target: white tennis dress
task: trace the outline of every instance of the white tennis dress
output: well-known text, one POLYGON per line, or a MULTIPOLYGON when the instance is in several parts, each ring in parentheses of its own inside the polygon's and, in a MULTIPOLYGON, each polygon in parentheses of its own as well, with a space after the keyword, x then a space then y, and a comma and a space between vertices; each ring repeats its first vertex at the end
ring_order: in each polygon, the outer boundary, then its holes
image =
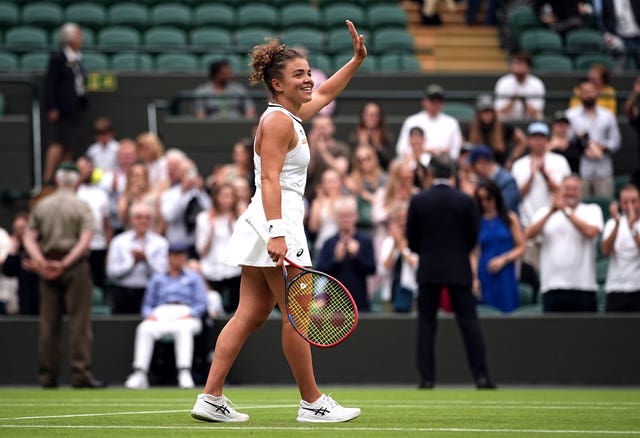
MULTIPOLYGON (((284 223, 286 244, 288 248, 287 257, 294 262, 304 266, 311 266, 311 260, 303 224, 305 208, 303 198, 305 187, 310 154, 307 138, 300 118, 296 116, 280 105, 270 102, 267 109, 260 119, 273 112, 282 112, 292 119, 292 127, 296 132, 298 139, 296 146, 286 154, 279 180, 281 188, 281 210, 284 223)), ((249 216, 258 229, 264 230, 266 235, 266 219, 261 196, 261 158, 255 151, 254 145, 255 183, 257 189, 246 211, 241 215, 227 244, 221 261, 230 265, 269 266, 276 266, 268 254, 265 244, 245 219, 249 216)))

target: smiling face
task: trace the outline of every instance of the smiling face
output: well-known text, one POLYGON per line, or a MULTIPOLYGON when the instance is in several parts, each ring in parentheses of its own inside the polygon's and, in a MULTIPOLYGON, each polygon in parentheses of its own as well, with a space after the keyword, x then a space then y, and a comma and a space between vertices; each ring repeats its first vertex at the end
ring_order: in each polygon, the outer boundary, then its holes
POLYGON ((314 83, 311 77, 311 70, 306 59, 300 57, 288 60, 281 72, 281 77, 272 79, 272 85, 277 98, 283 98, 297 105, 300 105, 310 101, 312 97, 312 91, 314 83))

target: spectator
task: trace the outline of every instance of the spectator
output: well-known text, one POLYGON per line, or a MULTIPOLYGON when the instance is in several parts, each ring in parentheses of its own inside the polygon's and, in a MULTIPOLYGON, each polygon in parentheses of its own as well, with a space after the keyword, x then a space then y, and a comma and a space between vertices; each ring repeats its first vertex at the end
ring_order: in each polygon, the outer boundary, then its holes
POLYGON ((493 98, 489 94, 479 95, 476 101, 476 114, 469 126, 469 134, 468 141, 473 145, 486 145, 491 148, 495 161, 501 166, 510 169, 514 161, 519 158, 524 154, 526 147, 526 136, 522 130, 507 123, 500 121, 495 110, 493 98))
POLYGON ((141 314, 144 319, 137 327, 134 348, 133 372, 126 380, 125 387, 132 389, 146 389, 149 385, 147 375, 151 362, 155 341, 164 336, 173 336, 178 377, 178 385, 182 388, 191 388, 195 386, 191 373, 194 345, 193 336, 202 331, 202 317, 207 309, 207 294, 202 276, 186 267, 188 249, 189 245, 180 243, 172 243, 169 248, 168 269, 164 272, 154 274, 147 286, 144 297, 141 314))
POLYGON ((164 237, 151 231, 151 226, 153 219, 153 214, 148 204, 141 202, 135 202, 129 210, 131 228, 115 237, 112 241, 107 255, 106 271, 112 285, 109 289, 109 295, 111 299, 112 313, 117 314, 138 314, 140 310, 145 288, 149 280, 154 273, 165 272, 167 265, 168 242, 164 237))
POLYGON ((209 118, 227 119, 250 118, 255 117, 255 106, 252 100, 248 95, 245 87, 237 82, 233 82, 233 72, 228 60, 219 60, 211 63, 209 67, 209 74, 210 82, 204 84, 195 89, 195 95, 201 97, 194 102, 196 117, 200 119, 209 118))
POLYGON ((463 336, 469 364, 478 388, 495 388, 495 384, 490 380, 486 363, 484 342, 471 289, 472 279, 470 256, 477 242, 479 223, 478 211, 473 199, 453 188, 453 164, 449 157, 440 155, 432 158, 429 169, 435 178, 433 187, 413 197, 409 205, 406 233, 409 249, 419 256, 417 279, 419 287, 418 303, 417 361, 421 379, 419 388, 433 388, 435 380, 435 336, 437 328, 437 313, 443 288, 447 288, 456 317, 463 336))
POLYGON ((247 209, 253 195, 255 191, 255 187, 249 184, 248 179, 240 177, 235 177, 231 183, 234 190, 234 195, 237 201, 236 208, 237 216, 240 216, 247 209))
MULTIPOLYGON (((421 0, 422 5, 421 10, 421 19, 423 24, 427 26, 439 26, 443 24, 442 20, 438 12, 438 8, 441 0, 421 0)), ((456 6, 454 0, 444 0, 447 6, 450 11, 456 11, 456 6)))
POLYGON ((602 0, 602 22, 604 30, 604 36, 606 44, 612 44, 614 40, 622 40, 626 56, 626 60, 625 69, 631 71, 640 69, 640 5, 637 1, 629 0, 602 0))
POLYGON ((625 102, 624 107, 625 114, 626 114, 630 124, 635 128, 636 134, 636 141, 639 163, 640 161, 640 76, 638 76, 634 82, 633 87, 625 102))
POLYGON ((586 145, 585 145, 582 137, 578 137, 571 135, 571 125, 565 111, 560 110, 555 113, 551 127, 551 136, 547 148, 550 152, 554 152, 565 157, 570 167, 571 173, 579 174, 580 164, 581 157, 584 153, 586 145))
MULTIPOLYGON (((600 107, 607 109, 615 115, 617 114, 617 101, 615 88, 611 86, 611 75, 607 67, 602 64, 597 63, 590 66, 587 77, 595 86, 597 93, 596 104, 600 107)), ((569 108, 573 108, 579 106, 581 103, 579 86, 574 87, 572 96, 569 104, 569 108)))
POLYGON ((118 200, 118 215, 125 229, 129 227, 130 211, 131 206, 135 203, 143 203, 147 205, 151 211, 152 217, 151 229, 158 234, 163 234, 166 226, 160 214, 160 209, 159 204, 160 194, 151 187, 148 175, 148 168, 141 162, 136 162, 129 166, 126 177, 126 187, 123 193, 118 200))
POLYGON ((226 313, 233 313, 237 308, 239 300, 239 295, 241 267, 228 265, 221 261, 222 254, 235 226, 238 216, 236 207, 237 203, 233 187, 228 181, 213 186, 211 193, 211 208, 198 214, 196 221, 195 241, 197 251, 200 257, 200 269, 210 288, 220 293, 223 297, 224 309, 226 313))
POLYGON ((507 210, 518 214, 518 206, 520 202, 520 194, 517 183, 512 175, 494 161, 492 152, 488 146, 480 145, 475 147, 471 150, 469 160, 474 172, 482 179, 493 181, 498 187, 501 195, 500 203, 505 206, 507 210))
POLYGON ((534 10, 539 17, 540 21, 545 24, 552 30, 559 33, 564 36, 570 30, 587 27, 594 9, 586 2, 579 0, 535 0, 533 4, 534 10))
POLYGON ((477 182, 478 182, 478 176, 474 171, 470 160, 471 156, 471 152, 474 148, 471 144, 464 143, 457 161, 457 170, 455 188, 470 196, 474 196, 477 182))
POLYGON ((156 134, 150 132, 146 132, 137 136, 136 141, 138 155, 146 167, 148 175, 148 182, 153 191, 161 191, 165 189, 169 179, 168 170, 168 161, 164 154, 164 146, 161 140, 156 134))
POLYGON ((424 151, 430 154, 446 153, 455 160, 459 154, 463 139, 459 123, 456 119, 442 112, 445 97, 443 88, 437 84, 432 84, 425 88, 425 93, 422 103, 423 110, 408 117, 403 123, 396 146, 396 156, 401 157, 411 153, 409 141, 409 131, 416 126, 422 128, 425 135, 424 151))
MULTIPOLYGON (((485 13, 485 17, 484 21, 485 25, 491 26, 495 26, 497 24, 496 11, 499 2, 495 0, 488 0, 485 13)), ((476 23, 476 17, 481 4, 481 0, 469 0, 465 17, 466 22, 468 25, 472 25, 476 23)))
POLYGON ((388 221, 388 234, 381 242, 378 260, 378 274, 386 279, 380 298, 386 301, 391 301, 393 310, 397 312, 410 312, 413 306, 414 297, 417 296, 418 286, 416 280, 416 276, 418 264, 418 256, 409 249, 405 233, 408 203, 398 203, 391 212, 388 221))
POLYGON ((186 154, 182 151, 178 149, 169 149, 165 154, 167 166, 168 187, 171 187, 181 183, 182 181, 182 169, 185 161, 189 160, 186 154))
POLYGON ((80 183, 76 193, 78 198, 86 202, 89 206, 93 215, 95 224, 93 236, 90 244, 89 261, 93 284, 103 290, 105 287, 105 270, 107 249, 112 237, 112 232, 109 220, 109 199, 104 191, 92 183, 92 175, 94 170, 94 166, 90 159, 85 157, 81 157, 76 160, 76 165, 79 172, 80 183))
POLYGON ((117 154, 120 146, 118 141, 114 138, 114 131, 111 120, 106 117, 100 117, 94 121, 93 128, 95 143, 89 146, 85 154, 92 162, 95 167, 104 171, 114 170, 117 166, 117 154))
POLYGON ((67 23, 62 26, 59 36, 60 49, 50 56, 44 79, 43 88, 44 109, 49 125, 49 146, 46 153, 43 177, 45 184, 53 184, 53 179, 56 168, 60 162, 74 159, 84 148, 83 130, 78 128, 85 125, 84 115, 87 105, 85 84, 86 76, 86 71, 82 63, 82 55, 80 51, 83 43, 82 33, 78 25, 74 23, 67 23))
POLYGON ((525 233, 527 239, 533 239, 539 235, 541 239, 540 263, 540 278, 543 308, 544 312, 593 312, 597 311, 596 292, 598 286, 596 280, 596 253, 595 242, 603 226, 602 211, 598 205, 581 203, 581 182, 579 176, 571 175, 563 180, 560 191, 554 195, 551 205, 543 207, 536 212, 525 233))
POLYGON ((415 178, 414 184, 418 187, 424 187, 428 164, 431 156, 424 151, 425 133, 423 129, 417 126, 409 129, 409 141, 411 153, 410 157, 407 159, 414 170, 415 178))
POLYGON ((543 82, 531 73, 532 61, 530 55, 523 53, 517 53, 512 56, 510 64, 510 73, 499 78, 495 86, 494 93, 496 97, 495 108, 501 120, 509 121, 514 120, 539 120, 543 118, 546 90, 543 82))
POLYGON ((320 185, 317 190, 317 194, 311 203, 307 224, 308 230, 314 238, 314 253, 318 255, 326 240, 338 232, 338 224, 336 211, 336 207, 340 199, 343 197, 345 189, 340 176, 334 169, 328 169, 323 173, 320 185))
POLYGON ((245 178, 251 185, 254 183, 253 152, 253 145, 251 139, 242 139, 233 144, 233 152, 232 156, 233 162, 214 169, 211 176, 207 180, 207 186, 231 182, 237 177, 245 178))
POLYGON ((69 320, 69 351, 73 387, 97 388, 105 386, 103 382, 95 379, 91 371, 92 329, 91 323, 92 287, 89 269, 85 256, 89 249, 95 224, 89 206, 74 193, 80 178, 75 163, 63 163, 56 172, 55 177, 58 188, 54 193, 41 200, 31 212, 28 229, 24 238, 24 244, 40 275, 41 302, 38 379, 41 386, 47 388, 57 387, 59 364, 60 334, 63 314, 67 313, 69 320))
POLYGON ((373 243, 370 236, 356 228, 358 213, 356 200, 352 197, 343 197, 335 206, 338 223, 338 232, 325 242, 316 261, 316 268, 336 278, 351 292, 359 312, 370 312, 370 305, 366 281, 366 277, 375 273, 376 269, 376 263, 374 258, 373 243))
POLYGON ((194 163, 190 160, 183 160, 180 170, 181 183, 173 186, 161 194, 160 201, 160 209, 163 219, 167 223, 166 236, 170 242, 179 241, 190 245, 189 254, 190 258, 197 258, 197 253, 195 249, 195 239, 194 234, 197 214, 210 208, 210 200, 203 188, 202 180, 194 163))
POLYGON ((409 162, 398 160, 394 160, 390 166, 388 176, 385 185, 378 188, 375 193, 372 210, 372 217, 375 224, 385 228, 390 215, 397 205, 403 203, 408 203, 413 195, 414 195, 420 190, 414 184, 415 178, 409 162))
POLYGON ((37 267, 33 261, 29 257, 24 246, 24 237, 27 229, 28 217, 28 213, 19 213, 13 218, 11 239, 13 240, 13 246, 2 267, 2 273, 7 276, 17 278, 18 284, 18 310, 21 315, 38 315, 40 302, 39 279, 37 272, 37 267))
POLYGON ((508 211, 503 201, 500 189, 494 181, 486 179, 478 184, 475 197, 480 207, 481 219, 478 241, 479 252, 478 257, 477 276, 480 288, 473 291, 480 297, 482 302, 498 309, 503 312, 511 312, 519 306, 519 292, 516 274, 516 261, 520 259, 524 253, 526 248, 524 236, 517 215, 512 211, 508 211))
POLYGON ((18 287, 18 283, 16 279, 5 276, 2 269, 7 257, 13 249, 13 240, 7 231, 0 227, 0 315, 9 314, 14 314, 18 312, 18 299, 17 295, 18 287))
POLYGON ((395 151, 393 147, 391 135, 390 131, 386 123, 384 114, 382 108, 378 103, 372 102, 367 102, 363 106, 360 112, 358 124, 349 136, 349 143, 352 149, 362 144, 370 145, 375 149, 380 163, 383 169, 387 170, 390 162, 395 157, 395 151))
POLYGON ((607 293, 606 304, 606 312, 636 311, 640 311, 640 193, 638 187, 629 183, 620 190, 620 206, 614 201, 610 206, 611 217, 605 225, 601 247, 603 254, 610 257, 605 288, 607 293), (620 214, 621 207, 623 215, 620 214))
POLYGON ((584 184, 583 193, 587 196, 594 195, 611 197, 614 193, 613 174, 613 164, 611 155, 617 151, 620 147, 621 138, 616 117, 612 112, 596 105, 597 90, 590 80, 581 80, 579 87, 579 93, 581 101, 581 105, 567 111, 566 115, 570 122, 573 135, 582 139, 585 144, 585 151, 580 163, 580 175, 584 184))

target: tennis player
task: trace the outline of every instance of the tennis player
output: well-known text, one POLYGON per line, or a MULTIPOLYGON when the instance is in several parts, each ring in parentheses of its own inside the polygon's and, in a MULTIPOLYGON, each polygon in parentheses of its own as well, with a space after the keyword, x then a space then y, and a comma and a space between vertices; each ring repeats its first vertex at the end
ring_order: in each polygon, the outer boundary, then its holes
POLYGON ((353 40, 354 56, 312 94, 313 83, 307 58, 274 39, 253 48, 252 59, 253 71, 249 79, 253 85, 263 80, 272 95, 267 109, 262 115, 257 129, 254 146, 255 181, 257 189, 246 212, 241 216, 227 245, 223 262, 242 267, 239 307, 220 334, 215 347, 215 354, 203 393, 198 396, 191 415, 198 420, 217 422, 246 422, 250 417, 231 408, 222 392, 225 379, 234 361, 249 335, 263 324, 277 303, 282 315, 282 343, 284 352, 300 392, 301 398, 297 422, 344 422, 360 416, 360 408, 345 408, 318 390, 314 375, 310 345, 297 334, 287 318, 284 293, 285 289, 281 268, 285 256, 302 266, 311 266, 311 261, 303 227, 303 197, 310 154, 307 139, 302 123, 309 120, 344 89, 367 55, 363 36, 358 34, 353 23, 347 20, 346 24, 353 40), (246 221, 249 216, 253 223, 267 231, 269 238, 267 246, 246 221))

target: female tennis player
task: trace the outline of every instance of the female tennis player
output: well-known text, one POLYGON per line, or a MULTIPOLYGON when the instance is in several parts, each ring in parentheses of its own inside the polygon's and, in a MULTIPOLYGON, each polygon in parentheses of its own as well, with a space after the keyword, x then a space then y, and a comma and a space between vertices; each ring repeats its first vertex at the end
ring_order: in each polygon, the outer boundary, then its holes
POLYGON ((252 59, 253 71, 249 80, 254 84, 263 81, 272 95, 267 109, 261 117, 254 142, 255 179, 257 190, 247 210, 239 219, 226 248, 224 262, 242 267, 239 307, 220 334, 216 344, 214 357, 203 393, 198 396, 191 415, 198 420, 214 422, 246 422, 250 417, 231 408, 222 393, 224 381, 235 359, 249 335, 263 324, 277 303, 282 315, 282 343, 284 352, 300 392, 301 398, 297 422, 341 422, 350 420, 360 415, 360 408, 345 408, 318 390, 314 375, 310 345, 297 334, 287 318, 284 293, 285 289, 281 266, 285 257, 302 266, 311 266, 311 261, 303 227, 303 196, 310 153, 302 122, 308 121, 344 89, 367 55, 363 36, 358 34, 352 22, 347 20, 346 24, 353 40, 354 56, 312 94, 313 83, 308 62, 303 55, 273 39, 253 48, 252 59), (269 237, 266 250, 264 242, 245 220, 249 217, 253 224, 264 229, 269 237))

